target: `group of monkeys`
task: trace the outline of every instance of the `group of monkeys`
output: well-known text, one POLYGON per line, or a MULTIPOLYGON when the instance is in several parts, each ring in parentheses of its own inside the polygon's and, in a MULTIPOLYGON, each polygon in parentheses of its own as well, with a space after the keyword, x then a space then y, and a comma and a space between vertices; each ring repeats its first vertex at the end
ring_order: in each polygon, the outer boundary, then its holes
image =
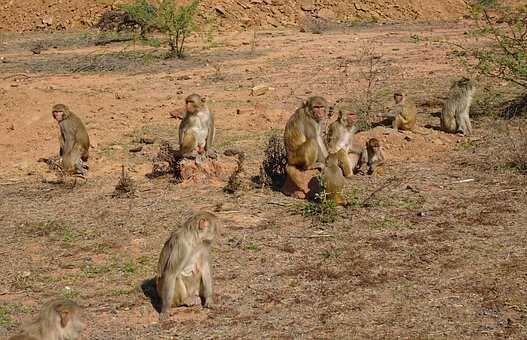
MULTIPOLYGON (((338 119, 328 127, 327 139, 323 128, 328 109, 328 103, 324 98, 316 96, 310 98, 297 109, 287 122, 284 133, 284 141, 287 153, 286 172, 291 181, 298 185, 297 197, 305 197, 306 192, 302 192, 302 172, 315 169, 322 170, 322 181, 326 191, 339 205, 345 201, 340 193, 346 177, 350 177, 364 164, 368 164, 368 173, 374 173, 376 168, 384 163, 379 141, 374 138, 368 140, 364 149, 353 139, 357 129, 355 124, 356 114, 345 110, 338 110, 338 119)), ((159 258, 156 282, 156 289, 161 302, 160 320, 167 319, 171 306, 192 306, 200 304, 208 309, 213 306, 212 274, 209 259, 210 248, 219 228, 219 219, 214 214, 202 211, 193 215, 171 234, 163 247, 159 258)), ((24 326, 21 334, 14 336, 10 340, 77 340, 85 327, 81 307, 68 299, 58 298, 44 304, 38 317, 24 326)), ((198 164, 207 156, 215 157, 211 148, 215 133, 213 116, 200 95, 192 94, 185 99, 185 113, 179 128, 179 153, 181 157, 195 159, 198 164)), ((84 177, 90 144, 86 129, 81 120, 62 103, 52 107, 52 113, 60 128, 59 141, 63 172, 84 177)), ((463 78, 453 83, 443 107, 440 119, 441 129, 447 132, 469 135, 472 129, 469 117, 469 111, 475 87, 471 80, 463 78)), ((416 105, 400 91, 396 91, 393 98, 397 107, 391 115, 393 129, 416 131, 416 105)))

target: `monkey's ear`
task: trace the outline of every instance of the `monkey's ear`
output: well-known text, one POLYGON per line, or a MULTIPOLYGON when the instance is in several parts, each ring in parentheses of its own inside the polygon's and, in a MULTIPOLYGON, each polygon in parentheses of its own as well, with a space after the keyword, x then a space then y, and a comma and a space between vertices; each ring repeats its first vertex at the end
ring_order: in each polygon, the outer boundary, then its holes
POLYGON ((67 310, 63 310, 65 311, 60 311, 59 313, 61 320, 61 327, 64 328, 67 326, 71 318, 71 312, 67 310))
POLYGON ((206 98, 204 97, 202 97, 201 100, 202 103, 205 103, 206 102, 206 98))

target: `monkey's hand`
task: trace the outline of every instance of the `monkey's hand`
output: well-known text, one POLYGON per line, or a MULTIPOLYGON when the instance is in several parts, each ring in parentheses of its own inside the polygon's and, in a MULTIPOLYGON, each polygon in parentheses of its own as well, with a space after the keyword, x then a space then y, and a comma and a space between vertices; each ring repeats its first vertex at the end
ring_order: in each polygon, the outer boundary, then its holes
POLYGON ((204 299, 203 307, 209 309, 214 309, 215 307, 212 297, 209 297, 204 299))
POLYGON ((325 169, 326 168, 325 164, 321 163, 322 162, 318 162, 314 164, 309 168, 312 169, 319 169, 321 171, 325 169))

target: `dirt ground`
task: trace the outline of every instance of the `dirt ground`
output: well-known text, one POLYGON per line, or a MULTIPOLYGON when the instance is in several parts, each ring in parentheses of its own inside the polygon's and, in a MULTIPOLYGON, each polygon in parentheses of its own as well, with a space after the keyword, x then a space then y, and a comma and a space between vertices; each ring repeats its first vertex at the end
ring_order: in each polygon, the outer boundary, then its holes
MULTIPOLYGON (((113 44, 94 47, 96 32, 4 34, 0 65, 0 216, 2 235, 0 246, 0 337, 15 334, 23 321, 36 314, 42 301, 61 294, 84 305, 88 324, 83 339, 262 338, 383 338, 434 339, 527 338, 527 178, 508 165, 508 142, 518 137, 518 127, 525 127, 526 119, 500 120, 488 117, 474 118, 474 137, 466 138, 437 131, 437 113, 451 81, 464 73, 445 47, 430 40, 467 41, 466 24, 374 25, 313 34, 289 30, 229 33, 216 37, 215 44, 198 36, 189 41, 186 60, 163 60, 163 51, 132 44, 113 44), (274 129, 281 129, 300 101, 311 95, 322 95, 332 102, 358 94, 365 86, 358 57, 363 46, 374 46, 387 67, 395 71, 381 84, 386 108, 394 89, 406 89, 419 105, 418 121, 424 134, 379 127, 358 134, 361 141, 375 135, 382 143, 388 163, 382 176, 357 175, 347 182, 346 193, 352 204, 337 210, 334 222, 328 223, 304 214, 306 203, 269 189, 252 188, 251 177, 258 175, 267 138, 274 129), (222 231, 212 250, 216 308, 176 308, 168 323, 160 324, 152 300, 152 284, 159 253, 171 230, 194 210, 216 211, 222 220, 222 231), (168 177, 146 178, 163 140, 176 145, 178 120, 170 118, 169 112, 182 106, 184 97, 194 92, 205 95, 217 121, 216 150, 238 148, 248 152, 242 179, 245 187, 237 194, 225 194, 226 177, 176 185, 168 177), (55 175, 37 159, 58 153, 57 128, 49 112, 52 104, 64 102, 86 122, 92 142, 88 183, 73 187, 52 183, 55 175), (134 198, 112 198, 123 164, 138 187, 134 198), (262 96, 251 96, 251 87, 264 84, 272 88, 262 96), (39 55, 29 51, 36 45, 44 47, 39 55), (140 143, 144 136, 154 138, 154 144, 140 143)), ((234 157, 220 156, 219 163, 235 163, 234 157)), ((506 92, 511 85, 496 83, 506 92)))

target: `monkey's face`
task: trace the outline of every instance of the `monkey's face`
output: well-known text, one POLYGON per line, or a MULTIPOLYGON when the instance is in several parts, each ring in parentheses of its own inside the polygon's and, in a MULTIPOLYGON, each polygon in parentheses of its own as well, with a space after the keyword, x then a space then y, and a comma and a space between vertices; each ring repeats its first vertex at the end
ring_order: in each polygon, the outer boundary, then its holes
POLYGON ((52 112, 52 114, 54 118, 57 122, 61 122, 65 117, 65 115, 63 111, 56 110, 52 112))
POLYGON ((356 122, 358 118, 356 113, 351 111, 350 111, 346 114, 347 120, 347 126, 350 127, 356 122))
POLYGON ((187 99, 186 102, 186 112, 190 114, 194 114, 198 112, 201 107, 199 103, 194 99, 187 99))
POLYGON ((326 105, 324 105, 320 103, 314 103, 311 108, 312 113, 315 120, 319 121, 325 118, 326 114, 326 105))
POLYGON ((397 94, 394 95, 394 100, 396 104, 400 104, 403 100, 403 95, 397 94))

